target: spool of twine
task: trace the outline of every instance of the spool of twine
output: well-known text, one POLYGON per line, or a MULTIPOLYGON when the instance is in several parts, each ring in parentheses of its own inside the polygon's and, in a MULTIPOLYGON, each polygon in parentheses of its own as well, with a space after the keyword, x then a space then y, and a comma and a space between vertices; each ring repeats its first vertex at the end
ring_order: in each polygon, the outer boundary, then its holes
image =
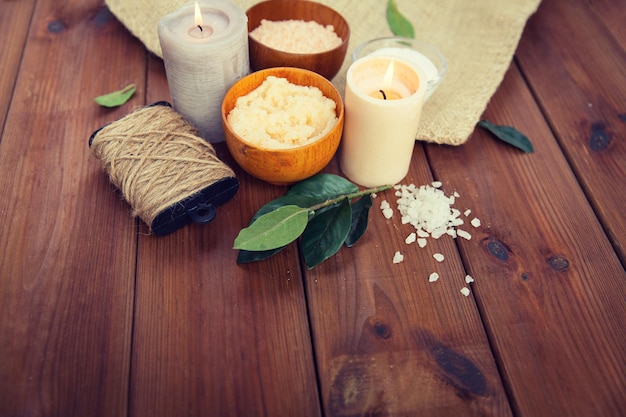
POLYGON ((177 203, 224 178, 235 177, 234 171, 222 162, 217 156, 213 147, 199 136, 199 132, 169 106, 154 105, 139 109, 97 131, 92 137, 90 147, 92 154, 100 160, 111 181, 122 193, 125 199, 133 208, 132 214, 141 218, 146 224, 151 225, 158 214, 177 203))

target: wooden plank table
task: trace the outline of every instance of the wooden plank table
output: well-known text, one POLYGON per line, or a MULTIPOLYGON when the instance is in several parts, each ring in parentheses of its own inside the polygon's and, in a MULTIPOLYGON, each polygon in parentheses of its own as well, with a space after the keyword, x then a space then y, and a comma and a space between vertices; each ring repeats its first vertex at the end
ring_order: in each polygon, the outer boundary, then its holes
MULTIPOLYGON (((622 416, 626 407, 626 224, 624 209, 626 190, 626 8, 616 0, 545 0, 528 22, 514 61, 483 116, 494 123, 516 126, 532 139, 536 152, 526 155, 477 129, 465 146, 455 147, 418 143, 405 185, 441 181, 446 193, 459 192, 458 209, 469 208, 482 222, 470 240, 441 238, 422 249, 403 243, 411 228, 373 208, 367 233, 360 242, 311 270, 304 268, 296 244, 267 261, 237 266, 232 241, 259 207, 287 190, 249 177, 236 166, 223 143, 215 146, 219 157, 235 169, 242 185, 234 199, 218 210, 218 218, 210 225, 192 225, 165 237, 148 236, 87 149, 87 140, 93 130, 130 112, 133 108, 169 97, 162 61, 146 52, 98 0, 56 2, 51 0, 0 1, 0 22, 6 37, 0 45, 0 282, 0 416, 358 416, 622 416), (139 88, 131 102, 111 111, 96 106, 91 98, 135 82, 139 88), (459 294, 467 273, 475 278, 469 297, 459 294), (391 263, 396 249, 406 255, 403 263, 391 263), (433 270, 442 276, 435 284, 427 281, 433 270), (432 259, 436 251, 446 256, 441 264, 432 259)), ((341 174, 335 159, 324 172, 341 174)), ((392 189, 376 198, 395 201, 392 189)))

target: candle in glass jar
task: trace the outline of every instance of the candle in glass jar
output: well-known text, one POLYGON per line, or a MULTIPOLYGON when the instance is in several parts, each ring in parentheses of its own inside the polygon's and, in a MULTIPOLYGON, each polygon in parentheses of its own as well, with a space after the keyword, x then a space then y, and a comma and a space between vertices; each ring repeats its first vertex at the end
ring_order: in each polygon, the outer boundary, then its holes
POLYGON ((224 138, 221 121, 221 105, 226 91, 238 80, 249 73, 247 17, 239 7, 226 0, 211 0, 189 3, 161 19, 158 25, 158 31, 168 83, 174 109, 199 130, 202 137, 210 142, 222 142, 224 138))
MULTIPOLYGON (((431 60, 426 56, 418 51, 411 49, 407 47, 403 48, 397 47, 386 47, 375 51, 370 54, 372 56, 386 56, 400 58, 423 71, 426 76, 427 83, 432 83, 434 84, 438 82, 439 74, 439 70, 431 60)), ((425 102, 434 91, 434 90, 426 91, 425 102)))
POLYGON ((408 173, 427 84, 425 75, 421 70, 396 57, 367 56, 354 62, 347 71, 345 98, 345 116, 344 129, 339 158, 342 171, 352 181, 365 187, 372 187, 400 182, 408 173))

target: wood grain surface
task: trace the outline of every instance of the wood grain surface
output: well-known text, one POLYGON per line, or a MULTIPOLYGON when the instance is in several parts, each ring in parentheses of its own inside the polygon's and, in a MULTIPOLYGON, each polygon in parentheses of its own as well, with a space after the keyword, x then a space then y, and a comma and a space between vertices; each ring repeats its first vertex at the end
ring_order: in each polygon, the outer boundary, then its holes
POLYGON ((0 73, 0 125, 3 126, 8 108, 12 97, 16 79, 26 38, 30 25, 30 21, 34 6, 35 1, 2 1, 0 4, 0 25, 6 33, 10 37, 10 41, 4 41, 0 43, 0 60, 3 64, 3 69, 0 73))
MULTIPOLYGON (((603 19, 612 13, 609 9, 599 15, 594 12, 594 3, 577 2, 569 6, 557 1, 549 1, 541 5, 541 13, 529 22, 526 36, 519 46, 519 57, 520 65, 541 106, 545 109, 545 116, 559 141, 566 157, 611 240, 622 262, 626 262, 626 229, 623 217, 624 198, 623 189, 626 176, 626 145, 622 139, 626 134, 626 49, 626 37, 611 30, 603 19), (556 26, 541 16, 560 15, 560 23, 556 26), (566 47, 566 45, 584 45, 584 47, 566 47), (550 77, 540 76, 548 72, 550 77)), ((614 12, 626 18, 624 7, 614 12)))
MULTIPOLYGON (((288 190, 250 177, 236 164, 224 143, 215 145, 218 156, 235 170, 241 186, 234 199, 218 208, 216 220, 207 225, 189 225, 166 237, 150 236, 90 153, 87 142, 92 131, 148 103, 170 99, 163 64, 123 27, 99 0, 0 0, 0 24, 12 41, 0 43, 0 371, 0 416, 412 416, 619 417, 626 407, 626 275, 624 197, 626 193, 626 55, 625 8, 611 0, 544 0, 525 28, 513 63, 483 116, 493 123, 514 126, 530 137, 536 151, 526 155, 477 128, 468 142, 458 147, 417 143, 410 172, 401 183, 423 185, 438 179, 447 195, 457 191, 456 208, 482 220, 479 227, 464 224, 472 239, 430 239, 424 248, 404 243, 412 227, 402 223, 398 213, 387 220, 379 208, 384 199, 395 205, 394 189, 375 197, 367 232, 358 243, 308 271, 296 243, 266 261, 237 266, 233 239, 262 205, 288 190), (138 86, 132 100, 117 109, 104 109, 92 102, 94 97, 132 83, 138 86), (395 251, 404 253, 404 262, 392 263, 395 251), (472 290, 467 298, 459 290, 466 285, 472 290), (437 252, 446 256, 441 263, 432 258, 437 252), (429 283, 432 271, 441 277, 429 283), (476 282, 465 283, 468 273, 476 282)), ((341 174, 335 157, 323 172, 341 174)))
POLYGON ((87 141, 92 131, 110 118, 119 117, 128 107, 107 113, 93 105, 92 98, 133 79, 143 84, 145 55, 140 45, 131 41, 118 23, 98 1, 82 2, 37 2, 23 53, 13 54, 20 62, 2 138, 0 156, 0 212, 2 216, 2 238, 0 242, 0 329, 1 339, 0 370, 0 415, 122 415, 126 413, 128 400, 136 253, 136 229, 126 207, 89 155, 87 141), (107 52, 94 55, 95 50, 107 52))

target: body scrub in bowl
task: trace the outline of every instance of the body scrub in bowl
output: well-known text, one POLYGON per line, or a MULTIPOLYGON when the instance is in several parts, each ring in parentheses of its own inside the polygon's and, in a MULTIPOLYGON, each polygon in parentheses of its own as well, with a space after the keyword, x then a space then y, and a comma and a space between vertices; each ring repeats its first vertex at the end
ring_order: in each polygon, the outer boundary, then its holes
POLYGON ((343 130, 344 114, 343 102, 339 93, 332 83, 320 75, 311 71, 292 67, 276 67, 255 72, 240 80, 228 90, 222 104, 222 121, 228 149, 237 163, 248 173, 262 180, 275 184, 287 185, 303 180, 321 171, 330 161, 337 151, 343 130))
POLYGON ((291 83, 285 78, 279 78, 275 76, 268 76, 260 86, 244 96, 238 98, 234 107, 227 116, 227 121, 234 132, 250 143, 264 148, 279 149, 298 147, 314 142, 328 133, 337 122, 335 111, 336 105, 334 101, 324 96, 321 90, 314 86, 303 86, 291 83))
POLYGON ((345 59, 350 36, 350 29, 348 23, 342 15, 330 7, 315 1, 301 0, 265 0, 254 5, 245 12, 248 18, 248 37, 250 66, 253 71, 275 67, 293 67, 306 69, 317 73, 331 80, 339 71, 345 59))
POLYGON ((249 34, 250 37, 267 46, 281 51, 300 54, 324 52, 339 47, 342 43, 341 38, 336 34, 332 25, 328 25, 324 26, 314 21, 296 20, 271 21, 271 20, 262 19, 260 25, 249 34))

